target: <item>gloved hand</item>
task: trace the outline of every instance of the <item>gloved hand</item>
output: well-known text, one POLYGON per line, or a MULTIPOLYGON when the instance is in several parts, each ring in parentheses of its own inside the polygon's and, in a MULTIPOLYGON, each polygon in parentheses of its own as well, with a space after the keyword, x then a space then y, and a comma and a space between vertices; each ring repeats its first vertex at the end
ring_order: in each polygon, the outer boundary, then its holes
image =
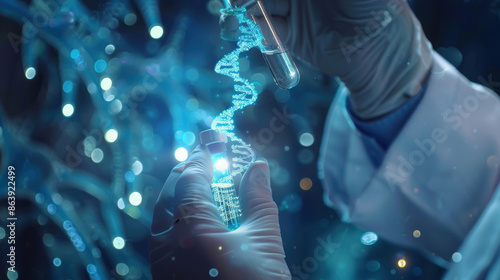
POLYGON ((242 279, 257 280, 292 279, 286 263, 279 227, 277 205, 272 201, 269 168, 265 162, 256 162, 245 173, 238 188, 243 215, 242 225, 232 232, 225 227, 213 202, 211 191, 212 165, 209 153, 204 147, 198 147, 185 162, 180 164, 173 169, 165 184, 155 207, 149 251, 153 279, 183 279, 190 280, 213 279, 226 279, 233 280, 242 279))
MULTIPOLYGON (((421 84, 429 72, 432 62, 430 44, 422 31, 421 26, 405 0, 398 0, 281 0, 262 0, 272 17, 281 39, 293 54, 328 74, 338 76, 350 91, 354 111, 360 119, 373 119, 384 115, 398 108, 420 90, 421 84)), ((238 36, 236 19, 222 14, 220 21, 222 29, 221 38, 234 41, 238 36)))

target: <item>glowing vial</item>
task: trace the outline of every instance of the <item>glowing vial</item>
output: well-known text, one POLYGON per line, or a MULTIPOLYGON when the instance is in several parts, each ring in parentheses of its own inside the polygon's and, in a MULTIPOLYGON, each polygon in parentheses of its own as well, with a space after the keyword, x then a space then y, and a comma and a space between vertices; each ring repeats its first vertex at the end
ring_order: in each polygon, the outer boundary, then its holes
POLYGON ((213 166, 213 179, 211 188, 214 202, 220 213, 223 222, 230 230, 234 230, 239 227, 242 215, 239 199, 236 195, 233 179, 230 172, 229 165, 226 154, 226 146, 227 140, 226 136, 215 130, 210 130, 201 131, 200 136, 202 145, 206 145, 211 155, 213 166))
MULTIPOLYGON (((277 85, 283 89, 289 89, 297 85, 300 79, 300 74, 292 58, 281 41, 269 15, 267 13, 261 0, 224 0, 225 5, 228 10, 224 11, 228 14, 231 14, 231 8, 246 8, 246 16, 257 24, 260 28, 263 38, 260 45, 260 49, 277 85)), ((236 9, 233 11, 238 12, 236 9)))

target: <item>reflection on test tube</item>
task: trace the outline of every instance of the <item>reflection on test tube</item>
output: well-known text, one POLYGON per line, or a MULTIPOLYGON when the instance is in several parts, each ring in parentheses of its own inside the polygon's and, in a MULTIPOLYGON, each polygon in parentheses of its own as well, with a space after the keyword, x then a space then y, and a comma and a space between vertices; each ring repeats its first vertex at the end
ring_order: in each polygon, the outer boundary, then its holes
POLYGON ((260 45, 260 49, 277 85, 281 88, 285 89, 289 89, 297 85, 300 79, 300 74, 292 58, 282 43, 274 26, 271 18, 267 13, 261 0, 224 0, 226 8, 237 7, 237 8, 246 7, 246 16, 254 21, 258 25, 263 36, 262 44, 260 45))

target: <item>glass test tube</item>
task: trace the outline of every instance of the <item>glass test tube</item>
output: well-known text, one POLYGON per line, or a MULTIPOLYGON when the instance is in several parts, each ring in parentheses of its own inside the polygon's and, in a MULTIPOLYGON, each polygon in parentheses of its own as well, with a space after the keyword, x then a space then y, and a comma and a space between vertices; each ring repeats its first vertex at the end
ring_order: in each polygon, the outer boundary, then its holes
POLYGON ((215 130, 210 129, 201 132, 200 135, 202 145, 206 145, 211 155, 213 167, 213 179, 211 188, 214 202, 224 223, 230 230, 234 230, 239 227, 242 214, 239 201, 235 191, 234 182, 229 169, 229 162, 226 156, 226 147, 227 139, 225 135, 215 130))
POLYGON ((300 79, 300 74, 292 58, 282 43, 274 26, 271 18, 267 13, 261 0, 224 0, 226 8, 237 7, 239 8, 244 7, 246 8, 246 16, 254 21, 260 28, 263 38, 260 49, 277 85, 283 89, 289 89, 297 85, 300 79))

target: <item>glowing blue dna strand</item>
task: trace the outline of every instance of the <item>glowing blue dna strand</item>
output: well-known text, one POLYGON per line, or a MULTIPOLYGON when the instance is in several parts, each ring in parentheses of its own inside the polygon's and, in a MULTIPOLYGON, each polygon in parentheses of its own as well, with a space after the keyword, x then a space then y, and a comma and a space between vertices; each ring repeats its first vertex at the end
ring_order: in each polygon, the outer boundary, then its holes
POLYGON ((255 103, 257 99, 258 94, 254 86, 246 79, 240 76, 239 62, 238 61, 240 54, 249 50, 254 47, 260 46, 263 38, 259 26, 245 16, 245 8, 229 8, 221 10, 222 13, 235 15, 239 22, 240 35, 238 39, 238 48, 227 54, 215 65, 215 72, 229 77, 233 79, 235 92, 232 96, 232 106, 219 114, 212 122, 211 128, 220 132, 227 136, 234 143, 230 146, 234 155, 232 162, 232 175, 243 173, 255 159, 255 154, 250 145, 243 141, 234 131, 234 121, 233 119, 235 112, 255 103))

